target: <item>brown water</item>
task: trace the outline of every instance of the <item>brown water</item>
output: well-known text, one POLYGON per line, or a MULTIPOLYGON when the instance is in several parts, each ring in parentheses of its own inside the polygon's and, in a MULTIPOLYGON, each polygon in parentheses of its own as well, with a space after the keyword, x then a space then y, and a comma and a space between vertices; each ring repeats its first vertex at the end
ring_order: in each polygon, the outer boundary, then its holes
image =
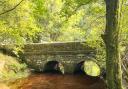
POLYGON ((1 89, 106 89, 105 86, 104 82, 100 78, 96 78, 90 77, 83 75, 66 75, 50 74, 33 74, 31 75, 27 78, 17 80, 13 82, 9 85, 11 87, 7 88, 0 88, 1 89))

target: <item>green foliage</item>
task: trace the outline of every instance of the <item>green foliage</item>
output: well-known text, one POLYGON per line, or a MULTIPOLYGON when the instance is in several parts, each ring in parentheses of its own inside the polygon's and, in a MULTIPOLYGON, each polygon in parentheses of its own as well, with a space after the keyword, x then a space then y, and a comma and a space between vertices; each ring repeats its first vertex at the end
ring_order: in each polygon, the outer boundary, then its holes
MULTIPOLYGON (((83 41, 89 38, 88 35, 90 35, 90 37, 92 37, 90 34, 92 32, 93 28, 92 26, 88 26, 92 24, 91 22, 94 22, 94 24, 95 25, 98 21, 95 22, 93 20, 95 20, 94 15, 95 15, 100 12, 100 15, 104 10, 100 0, 80 0, 82 1, 74 0, 46 0, 48 1, 40 0, 35 0, 29 1, 29 0, 21 3, 16 9, 9 13, 7 13, 4 15, 0 16, 1 31, 1 35, 0 39, 1 43, 16 43, 21 44, 27 42, 40 42, 63 41, 83 41), (93 3, 94 1, 95 3, 95 4, 93 3), (92 13, 89 12, 94 12, 92 13)), ((13 0, 5 1, 5 2, 1 7, 0 12, 7 10, 15 6, 18 2, 19 1, 13 0)), ((96 26, 95 29, 98 29, 96 26)), ((98 33, 100 34, 99 30, 98 33)))
POLYGON ((84 64, 84 70, 87 75, 94 76, 99 76, 100 74, 100 68, 95 62, 91 61, 85 61, 84 64))
MULTIPOLYGON (((1 31, 0 29, 1 35, 0 33, 1 37, 1 43, 13 43, 22 44, 28 40, 29 38, 29 42, 31 38, 35 36, 35 33, 39 32, 40 29, 36 26, 35 21, 33 17, 33 16, 30 11, 31 11, 31 3, 30 1, 26 1, 22 3, 16 8, 16 9, 9 13, 7 13, 3 15, 0 16, 0 25, 2 25, 2 27, 0 27, 1 31)), ((17 5, 18 1, 14 0, 9 0, 7 1, 5 0, 5 6, 4 5, 0 7, 4 7, 6 7, 2 9, 1 12, 2 12, 14 7, 16 3, 17 5)))
POLYGON ((81 1, 75 0, 75 1, 81 5, 82 4, 86 4, 84 5, 91 3, 93 3, 99 0, 79 0, 81 1))
POLYGON ((119 40, 123 41, 120 43, 124 45, 128 44, 128 27, 127 22, 128 24, 128 16, 127 18, 128 11, 127 0, 124 0, 124 2, 122 6, 122 17, 121 30, 122 28, 121 33, 121 39, 119 40))
POLYGON ((10 56, 4 55, 0 53, 0 68, 1 66, 0 73, 0 79, 1 81, 6 80, 18 78, 27 76, 28 74, 28 72, 26 64, 20 64, 17 60, 17 59, 10 56))

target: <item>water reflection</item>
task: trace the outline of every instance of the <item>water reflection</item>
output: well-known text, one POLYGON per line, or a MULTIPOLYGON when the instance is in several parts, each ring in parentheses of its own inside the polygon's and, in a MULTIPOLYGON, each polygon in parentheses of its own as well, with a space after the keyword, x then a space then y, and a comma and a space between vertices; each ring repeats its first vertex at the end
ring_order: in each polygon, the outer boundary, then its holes
POLYGON ((28 77, 28 78, 16 80, 16 81, 11 83, 10 85, 10 89, 105 89, 105 85, 103 81, 104 80, 102 80, 99 78, 98 77, 96 78, 83 75, 66 75, 50 74, 33 74, 28 77))

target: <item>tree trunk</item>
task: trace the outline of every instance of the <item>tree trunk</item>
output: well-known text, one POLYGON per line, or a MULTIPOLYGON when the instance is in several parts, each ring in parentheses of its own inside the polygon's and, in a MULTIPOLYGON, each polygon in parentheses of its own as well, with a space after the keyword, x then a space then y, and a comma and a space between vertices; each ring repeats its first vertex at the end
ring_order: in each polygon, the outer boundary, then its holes
POLYGON ((119 47, 119 35, 120 27, 121 7, 121 0, 105 0, 106 4, 106 28, 104 36, 103 34, 103 39, 105 43, 106 47, 106 63, 107 79, 107 85, 108 89, 123 89, 122 84, 122 78, 121 63, 122 63, 121 61, 119 47))

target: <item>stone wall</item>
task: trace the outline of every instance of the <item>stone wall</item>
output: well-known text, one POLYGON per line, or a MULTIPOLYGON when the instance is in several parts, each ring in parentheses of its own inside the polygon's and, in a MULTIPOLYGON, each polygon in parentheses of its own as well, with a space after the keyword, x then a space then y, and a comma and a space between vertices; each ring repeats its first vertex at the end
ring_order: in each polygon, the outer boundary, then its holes
POLYGON ((75 66, 82 61, 88 60, 91 59, 95 57, 96 52, 95 48, 91 48, 90 46, 83 42, 69 42, 65 43, 53 43, 37 44, 26 44, 24 48, 24 55, 26 63, 32 68, 37 70, 39 71, 43 71, 45 64, 50 61, 56 61, 60 63, 65 66, 64 67, 65 73, 73 73, 75 66))

